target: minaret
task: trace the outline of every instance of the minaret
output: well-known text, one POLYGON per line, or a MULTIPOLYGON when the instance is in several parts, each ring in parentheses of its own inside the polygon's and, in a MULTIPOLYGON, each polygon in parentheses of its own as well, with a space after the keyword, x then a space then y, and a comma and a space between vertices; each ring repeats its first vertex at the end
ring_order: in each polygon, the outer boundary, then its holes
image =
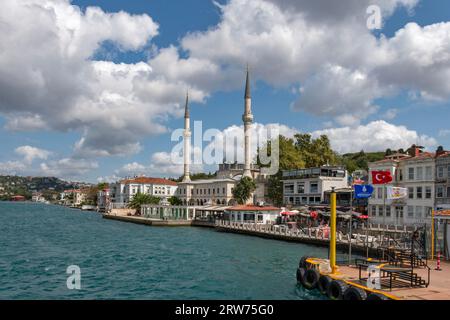
POLYGON ((245 92, 245 109, 244 113, 242 117, 244 124, 245 148, 245 160, 244 171, 243 176, 252 178, 251 169, 251 129, 253 121, 253 116, 251 112, 251 100, 250 89, 249 70, 247 65, 246 85, 245 92))
POLYGON ((183 136, 184 138, 184 151, 183 149, 184 157, 184 174, 182 182, 189 182, 191 181, 190 176, 190 155, 191 139, 190 122, 190 118, 188 104, 188 93, 186 93, 185 112, 184 121, 185 119, 185 124, 183 136))

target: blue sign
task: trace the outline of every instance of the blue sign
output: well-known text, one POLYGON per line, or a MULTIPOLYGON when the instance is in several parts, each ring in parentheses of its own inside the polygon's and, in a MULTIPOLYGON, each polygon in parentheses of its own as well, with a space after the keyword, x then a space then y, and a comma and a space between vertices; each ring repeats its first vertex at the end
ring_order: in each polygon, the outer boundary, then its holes
POLYGON ((371 185, 354 185, 355 198, 360 199, 365 199, 370 198, 374 190, 373 186, 371 185))

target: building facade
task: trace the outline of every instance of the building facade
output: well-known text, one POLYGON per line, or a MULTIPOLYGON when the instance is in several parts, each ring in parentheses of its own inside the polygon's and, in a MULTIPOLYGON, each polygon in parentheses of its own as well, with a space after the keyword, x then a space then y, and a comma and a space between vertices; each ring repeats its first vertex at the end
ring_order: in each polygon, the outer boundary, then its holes
POLYGON ((318 205, 324 202, 324 192, 332 190, 332 186, 337 189, 349 187, 348 174, 344 167, 336 166, 322 166, 322 167, 298 169, 294 170, 284 170, 282 174, 283 180, 283 196, 284 204, 297 206, 306 205, 318 205))
MULTIPOLYGON (((431 213, 436 203, 436 153, 422 152, 420 147, 413 145, 409 150, 409 154, 396 154, 388 156, 383 160, 369 164, 369 172, 376 171, 390 171, 393 178, 392 182, 386 185, 374 185, 375 190, 373 195, 369 200, 369 214, 370 222, 374 223, 398 225, 418 226, 429 225, 431 222, 431 213), (406 188, 408 192, 407 197, 402 199, 394 200, 387 199, 387 194, 386 190, 387 186, 393 186, 406 188)), ((369 173, 369 183, 372 183, 372 177, 369 173)))
POLYGON ((112 203, 119 204, 126 204, 130 202, 136 194, 140 193, 155 196, 161 198, 162 201, 166 201, 172 196, 176 195, 177 189, 177 183, 173 181, 161 178, 143 177, 137 177, 135 178, 122 180, 115 183, 110 184, 110 198, 112 203))
POLYGON ((450 209, 450 152, 444 152, 441 148, 437 150, 436 161, 436 186, 435 184, 436 192, 436 207, 438 210, 443 209, 450 209))

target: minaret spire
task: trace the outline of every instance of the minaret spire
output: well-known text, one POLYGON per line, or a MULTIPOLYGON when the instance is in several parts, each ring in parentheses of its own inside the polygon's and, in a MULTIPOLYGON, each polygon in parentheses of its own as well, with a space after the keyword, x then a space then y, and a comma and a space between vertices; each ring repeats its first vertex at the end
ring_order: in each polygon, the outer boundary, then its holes
POLYGON ((190 157, 191 137, 190 124, 189 101, 189 95, 187 90, 186 94, 185 111, 184 120, 185 118, 185 126, 183 134, 184 140, 184 147, 183 151, 184 155, 184 169, 183 182, 190 182, 190 157))
POLYGON ((244 124, 245 146, 245 158, 244 171, 243 176, 252 178, 251 169, 251 128, 253 121, 253 116, 251 112, 251 101, 250 86, 249 69, 247 64, 245 95, 244 94, 245 106, 244 113, 242 117, 244 124))
POLYGON ((247 63, 246 80, 245 94, 244 98, 247 99, 251 99, 250 87, 249 70, 248 64, 247 63))
POLYGON ((189 109, 189 93, 187 90, 186 94, 185 109, 185 113, 184 118, 187 119, 185 118, 190 118, 189 109))

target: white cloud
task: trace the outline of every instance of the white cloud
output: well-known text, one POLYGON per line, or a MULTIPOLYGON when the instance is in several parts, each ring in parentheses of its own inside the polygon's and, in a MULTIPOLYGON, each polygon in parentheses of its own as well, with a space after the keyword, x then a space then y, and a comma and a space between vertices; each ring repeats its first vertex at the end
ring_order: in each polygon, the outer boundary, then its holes
POLYGON ((64 159, 55 160, 47 162, 41 163, 39 170, 39 175, 49 176, 64 177, 68 178, 79 177, 94 169, 98 169, 98 162, 82 159, 62 158, 64 159))
POLYGON ((419 135, 416 131, 408 129, 404 126, 398 126, 382 121, 374 121, 365 125, 361 125, 354 127, 345 127, 329 129, 319 130, 312 132, 313 137, 317 137, 323 134, 328 135, 333 149, 340 153, 357 152, 361 150, 368 151, 382 151, 388 148, 394 149, 407 148, 413 144, 419 144, 429 148, 436 146, 437 143, 435 139, 426 135, 419 135))
POLYGON ((19 161, 8 161, 6 162, 0 162, 0 174, 3 175, 17 175, 22 173, 26 171, 27 167, 26 166, 23 162, 19 161))
POLYGON ((16 154, 23 156, 24 160, 25 163, 30 164, 32 163, 34 159, 39 159, 44 160, 48 158, 51 153, 51 152, 46 150, 30 146, 26 145, 28 146, 21 146, 16 148, 15 151, 16 154))
POLYGON ((441 137, 445 137, 450 136, 450 129, 441 129, 439 132, 439 136, 441 137))

